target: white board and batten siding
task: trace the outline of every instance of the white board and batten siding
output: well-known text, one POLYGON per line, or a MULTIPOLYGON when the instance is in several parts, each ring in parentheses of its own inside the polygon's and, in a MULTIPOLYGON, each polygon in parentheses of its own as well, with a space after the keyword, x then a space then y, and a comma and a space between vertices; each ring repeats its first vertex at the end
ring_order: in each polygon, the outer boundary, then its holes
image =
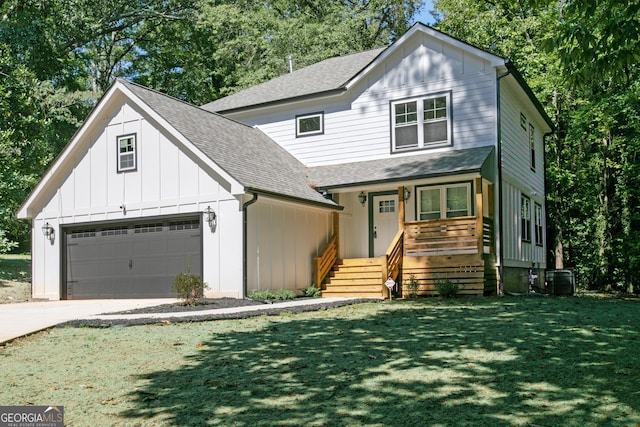
POLYGON ((332 235, 333 231, 331 210, 321 209, 260 197, 258 201, 247 208, 247 293, 266 290, 290 290, 300 294, 308 286, 312 284, 313 257, 319 256, 332 235))
POLYGON ((549 131, 548 126, 531 104, 522 102, 527 97, 520 87, 511 79, 503 79, 501 83, 500 99, 501 105, 501 125, 503 180, 503 218, 505 222, 503 229, 505 235, 502 240, 504 247, 504 262, 506 267, 530 267, 532 262, 545 269, 546 240, 541 246, 535 242, 535 220, 534 204, 542 206, 542 220, 543 230, 546 230, 544 171, 544 134, 549 131), (523 242, 520 222, 522 194, 529 198, 531 207, 532 235, 531 242, 523 242), (534 126, 535 170, 531 168, 529 133, 529 123, 534 126), (526 128, 522 127, 520 122, 521 112, 526 119, 526 128))
MULTIPOLYGON (((379 159, 391 156, 391 101, 447 93, 451 94, 453 126, 453 147, 441 148, 437 150, 460 149, 496 144, 496 71, 487 61, 457 47, 449 45, 426 34, 418 32, 376 66, 343 95, 231 114, 229 116, 251 125, 257 126, 307 166, 312 166, 379 159), (324 112, 324 134, 296 138, 295 116, 315 112, 324 112)), ((412 155, 412 153, 393 155, 412 155)))
POLYGON ((202 163, 182 149, 179 142, 165 129, 158 129, 141 110, 121 96, 117 96, 93 120, 64 161, 69 162, 57 169, 62 172, 51 180, 49 195, 35 210, 32 234, 34 259, 38 259, 33 271, 33 298, 59 299, 62 279, 61 264, 62 227, 113 221, 129 221, 145 218, 156 218, 168 215, 200 216, 203 236, 203 280, 210 286, 209 295, 242 297, 242 211, 240 201, 229 193, 213 176, 202 163), (117 173, 117 136, 136 133, 137 155, 137 171, 117 173), (209 206, 218 213, 218 226, 215 233, 211 232, 200 214, 209 206), (48 221, 56 231, 56 237, 52 244, 44 239, 39 229, 48 221))

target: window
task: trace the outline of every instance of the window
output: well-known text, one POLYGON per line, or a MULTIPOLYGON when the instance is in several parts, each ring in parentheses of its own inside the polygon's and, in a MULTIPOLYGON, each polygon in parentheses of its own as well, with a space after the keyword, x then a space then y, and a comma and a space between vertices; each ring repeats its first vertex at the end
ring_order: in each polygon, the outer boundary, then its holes
POLYGON ((451 140, 450 99, 450 93, 424 98, 405 100, 392 103, 392 136, 393 150, 416 149, 438 146, 450 145, 451 140))
POLYGON ((118 147, 118 159, 117 170, 120 172, 136 170, 136 134, 121 136, 117 137, 118 147))
POLYGON ((391 213, 395 212, 395 201, 393 200, 383 200, 379 202, 379 208, 378 206, 379 213, 391 213))
POLYGON ((323 112, 305 115, 297 116, 296 119, 296 137, 312 135, 320 134, 324 133, 323 112))
POLYGON ((535 140, 534 135, 535 133, 534 128, 532 124, 529 124, 529 135, 530 157, 530 164, 531 170, 535 171, 536 167, 535 154, 535 140))
POLYGON ((420 220, 451 218, 471 215, 471 187, 470 183, 464 183, 439 186, 426 187, 419 189, 419 208, 418 216, 420 220))
POLYGON ((541 246, 543 245, 543 235, 542 206, 536 203, 534 205, 534 210, 535 232, 535 239, 536 245, 541 246))
POLYGON ((530 200, 527 196, 521 195, 521 233, 522 241, 529 242, 531 241, 531 221, 530 200))
POLYGON ((527 121, 526 116, 522 113, 520 113, 520 125, 525 132, 527 129, 527 121))

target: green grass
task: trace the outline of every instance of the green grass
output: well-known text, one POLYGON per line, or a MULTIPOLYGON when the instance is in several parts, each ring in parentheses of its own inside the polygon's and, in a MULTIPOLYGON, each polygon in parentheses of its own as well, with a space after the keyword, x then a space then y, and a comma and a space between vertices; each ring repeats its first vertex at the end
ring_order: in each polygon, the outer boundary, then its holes
POLYGON ((14 255, 4 254, 0 254, 0 281, 20 281, 29 282, 31 279, 31 258, 29 254, 14 255))
POLYGON ((0 257, 0 304, 6 303, 25 302, 31 297, 31 258, 29 254, 21 255, 10 255, 2 254, 0 257))
POLYGON ((66 425, 154 426, 225 425, 246 426, 299 425, 438 426, 636 426, 640 421, 640 330, 640 301, 581 296, 566 298, 545 297, 412 300, 365 304, 315 312, 238 320, 101 329, 58 328, 13 342, 0 350, 0 405, 64 405, 66 425))

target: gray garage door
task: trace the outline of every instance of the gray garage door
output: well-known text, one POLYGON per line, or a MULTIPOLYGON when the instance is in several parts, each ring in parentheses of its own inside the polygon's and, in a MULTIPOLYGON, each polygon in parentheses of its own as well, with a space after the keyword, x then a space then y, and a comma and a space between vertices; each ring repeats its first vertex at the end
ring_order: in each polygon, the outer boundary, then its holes
POLYGON ((63 294, 69 299, 176 297, 171 289, 175 276, 189 268, 193 274, 202 275, 202 255, 201 226, 199 217, 160 219, 150 221, 78 227, 65 229, 66 264, 63 294))

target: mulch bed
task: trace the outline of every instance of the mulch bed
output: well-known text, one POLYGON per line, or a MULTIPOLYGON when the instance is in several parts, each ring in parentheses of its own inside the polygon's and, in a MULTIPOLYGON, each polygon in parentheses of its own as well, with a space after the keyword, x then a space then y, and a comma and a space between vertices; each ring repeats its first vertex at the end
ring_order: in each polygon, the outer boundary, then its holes
POLYGON ((185 323, 232 319, 240 319, 261 316, 272 316, 284 313, 295 313, 322 310, 367 302, 380 302, 380 300, 364 298, 327 302, 318 297, 317 303, 302 306, 288 307, 278 306, 282 301, 268 301, 244 299, 220 298, 222 299, 209 299, 201 300, 197 306, 187 306, 180 303, 169 304, 105 314, 113 315, 115 314, 166 313, 166 317, 157 317, 130 319, 83 319, 66 322, 58 325, 58 327, 92 327, 97 328, 120 327, 155 324, 185 323), (270 304, 270 309, 253 310, 249 309, 236 313, 218 313, 212 312, 205 314, 197 314, 202 311, 236 307, 259 306, 270 304), (171 315, 177 312, 192 312, 193 316, 185 316, 177 317, 171 315))

